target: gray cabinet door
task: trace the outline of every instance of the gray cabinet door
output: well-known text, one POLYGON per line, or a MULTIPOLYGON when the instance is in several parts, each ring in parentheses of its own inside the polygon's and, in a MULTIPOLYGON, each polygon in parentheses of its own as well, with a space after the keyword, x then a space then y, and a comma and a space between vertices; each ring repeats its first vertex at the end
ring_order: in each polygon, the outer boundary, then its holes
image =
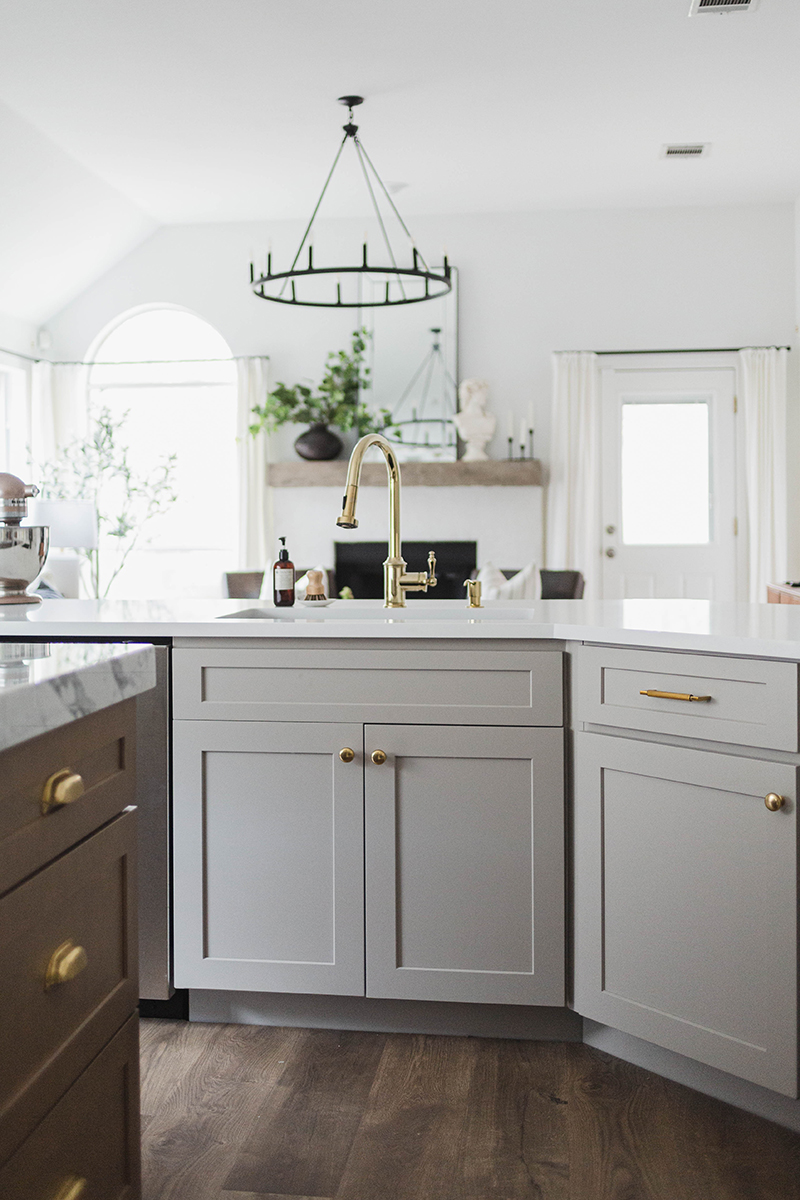
POLYGON ((363 928, 363 804, 362 729, 358 724, 174 722, 174 859, 175 981, 177 987, 364 995, 363 928), (342 763, 338 752, 346 746, 355 750, 354 762, 342 763))
POLYGON ((581 732, 576 735, 575 804, 576 863, 575 1008, 585 1016, 789 1096, 797 1096, 797 767, 581 732), (780 811, 769 811, 763 800, 770 791, 786 797, 780 811))
POLYGON ((564 928, 563 731, 552 729, 482 728, 369 725, 365 732, 365 770, 367 873, 367 995, 375 997, 494 1003, 558 1005, 564 1004, 564 928), (386 762, 375 766, 370 754, 378 748, 387 754, 386 762))

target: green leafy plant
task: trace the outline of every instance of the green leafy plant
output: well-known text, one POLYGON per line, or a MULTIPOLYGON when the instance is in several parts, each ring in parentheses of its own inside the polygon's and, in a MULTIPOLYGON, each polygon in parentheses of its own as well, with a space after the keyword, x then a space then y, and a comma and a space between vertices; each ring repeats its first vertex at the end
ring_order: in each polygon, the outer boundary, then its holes
POLYGON ((360 437, 372 432, 381 432, 392 424, 390 411, 383 409, 378 413, 371 412, 361 400, 360 395, 370 387, 369 368, 363 366, 369 332, 363 328, 353 332, 351 351, 331 352, 327 358, 327 368, 315 395, 312 388, 299 383, 290 388, 280 382, 267 396, 264 404, 251 409, 255 419, 249 428, 254 436, 263 429, 270 433, 286 423, 300 423, 332 425, 343 431, 356 429, 360 437))
POLYGON ((92 596, 104 598, 140 539, 147 523, 170 507, 178 499, 173 487, 177 455, 164 456, 147 475, 134 472, 128 461, 129 449, 120 443, 119 436, 129 414, 115 420, 109 409, 104 407, 90 418, 90 429, 86 439, 76 439, 64 448, 57 462, 42 464, 39 469, 43 498, 58 500, 89 500, 95 503, 98 514, 98 548, 81 551, 88 562, 92 596), (105 569, 104 553, 113 549, 113 565, 105 569))

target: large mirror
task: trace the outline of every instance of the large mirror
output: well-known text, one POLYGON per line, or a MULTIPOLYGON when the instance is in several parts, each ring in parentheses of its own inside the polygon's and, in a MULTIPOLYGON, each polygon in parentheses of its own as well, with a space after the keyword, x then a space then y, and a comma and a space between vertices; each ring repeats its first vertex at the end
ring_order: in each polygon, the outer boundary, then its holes
MULTIPOLYGON (((364 310, 365 327, 371 332, 369 353, 372 387, 367 394, 367 404, 376 410, 386 409, 392 413, 393 425, 386 435, 396 446, 399 461, 456 461, 458 451, 457 434, 454 419, 457 409, 458 358, 458 272, 452 268, 452 291, 438 299, 389 308, 368 308, 364 310)), ((373 282, 375 289, 384 286, 373 282)))

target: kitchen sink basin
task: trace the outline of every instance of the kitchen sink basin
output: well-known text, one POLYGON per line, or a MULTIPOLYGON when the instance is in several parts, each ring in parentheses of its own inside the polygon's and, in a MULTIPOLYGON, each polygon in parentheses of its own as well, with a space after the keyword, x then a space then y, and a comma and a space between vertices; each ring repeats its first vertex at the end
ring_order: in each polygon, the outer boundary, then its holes
POLYGON ((525 621, 533 619, 534 611, 527 601, 494 601, 479 609, 469 609, 463 601, 413 601, 404 609, 386 609, 381 601, 354 601, 344 600, 334 602, 318 609, 314 605, 300 603, 291 608, 254 607, 223 614, 217 619, 293 622, 389 621, 397 622, 444 621, 525 621))

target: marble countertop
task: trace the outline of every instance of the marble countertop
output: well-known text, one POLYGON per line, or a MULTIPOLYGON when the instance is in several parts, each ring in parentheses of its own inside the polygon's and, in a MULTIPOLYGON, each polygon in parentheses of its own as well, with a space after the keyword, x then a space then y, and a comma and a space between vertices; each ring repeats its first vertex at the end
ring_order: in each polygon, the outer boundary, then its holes
POLYGON ((8 749, 32 738, 155 687, 155 654, 152 646, 84 643, 75 644, 41 643, 3 640, 0 644, 0 750, 8 749))
POLYGON ((21 613, 18 608, 0 610, 0 640, 26 637, 124 639, 174 638, 265 639, 295 638, 446 639, 554 639, 800 660, 800 606, 681 600, 558 601, 489 601, 483 610, 468 610, 463 601, 411 600, 405 610, 384 610, 381 601, 336 601, 321 609, 300 605, 285 610, 261 610, 266 616, 255 620, 233 615, 258 608, 258 601, 211 599, 203 600, 49 600, 21 613))
POLYGON ((258 607, 256 601, 216 599, 212 600, 51 600, 21 613, 18 608, 0 609, 0 640, 24 637, 126 639, 172 638, 267 639, 284 638, 457 639, 556 639, 786 659, 800 662, 800 606, 678 600, 568 601, 489 601, 483 610, 468 611, 463 601, 411 600, 405 610, 385 611, 381 601, 337 601, 321 609, 299 605, 287 610, 267 610, 265 619, 252 620, 232 615, 258 607))

